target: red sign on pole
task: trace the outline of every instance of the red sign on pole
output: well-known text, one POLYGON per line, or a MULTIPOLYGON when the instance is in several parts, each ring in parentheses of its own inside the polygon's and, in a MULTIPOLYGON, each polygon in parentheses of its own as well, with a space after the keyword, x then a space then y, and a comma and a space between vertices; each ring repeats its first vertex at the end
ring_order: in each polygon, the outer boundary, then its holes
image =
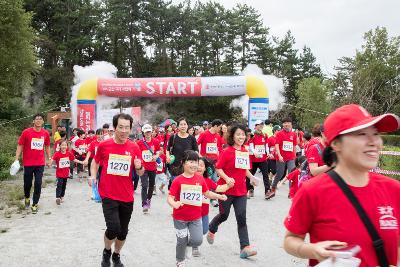
POLYGON ((77 127, 84 130, 86 132, 92 129, 94 129, 95 117, 95 109, 96 105, 94 104, 78 104, 77 107, 77 127))

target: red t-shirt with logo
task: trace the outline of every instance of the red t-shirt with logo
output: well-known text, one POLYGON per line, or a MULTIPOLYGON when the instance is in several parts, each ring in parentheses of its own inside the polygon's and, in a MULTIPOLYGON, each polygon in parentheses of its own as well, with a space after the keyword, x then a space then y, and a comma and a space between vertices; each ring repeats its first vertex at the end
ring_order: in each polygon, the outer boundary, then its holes
POLYGON ((201 133, 197 141, 197 144, 201 146, 200 149, 200 155, 201 155, 213 160, 217 160, 220 152, 222 150, 221 141, 220 135, 217 133, 212 134, 209 130, 204 131, 206 132, 201 133))
POLYGON ((292 200, 294 197, 299 187, 298 186, 298 180, 300 175, 300 171, 299 169, 295 169, 295 170, 289 173, 287 178, 290 182, 291 180, 289 195, 292 200))
POLYGON ((156 173, 158 174, 165 173, 166 169, 166 158, 165 154, 161 154, 160 157, 161 161, 162 162, 158 163, 156 161, 157 169, 156 173))
POLYGON ((61 139, 56 141, 55 140, 54 147, 54 153, 60 151, 60 147, 61 139))
POLYGON ((71 151, 68 150, 64 153, 60 152, 62 151, 55 152, 52 158, 56 163, 56 177, 59 178, 65 178, 65 179, 69 178, 70 174, 70 161, 74 161, 75 157, 71 151))
MULTIPOLYGON (((209 209, 210 199, 209 199, 203 195, 202 213, 200 214, 203 216, 205 216, 209 214, 209 209)), ((218 185, 211 179, 209 178, 205 178, 203 177, 207 185, 208 189, 214 191, 216 190, 218 185)))
MULTIPOLYGON (((153 155, 144 143, 144 140, 138 140, 137 143, 141 151, 141 157, 144 163, 144 166, 145 170, 150 171, 156 171, 157 167, 156 161, 152 161, 153 157, 153 155)), ((148 147, 152 150, 155 155, 160 149, 160 144, 158 140, 154 138, 151 138, 151 141, 147 142, 148 147)))
POLYGON ((85 139, 86 144, 89 146, 93 141, 97 140, 97 137, 95 136, 91 137, 87 136, 85 139))
POLYGON ((133 190, 132 173, 134 170, 134 159, 141 159, 140 149, 138 148, 137 144, 129 140, 128 140, 123 144, 119 144, 115 143, 114 138, 107 139, 109 140, 104 141, 99 144, 95 158, 96 163, 100 164, 101 170, 101 175, 99 185, 99 193, 102 198, 107 198, 124 202, 133 202, 134 198, 133 190))
POLYGON ((322 144, 318 143, 319 144, 315 144, 309 147, 307 153, 307 159, 308 163, 317 163, 319 167, 325 165, 324 161, 323 160, 323 151, 325 148, 322 144), (319 152, 318 148, 319 146, 319 148, 321 152, 319 152))
POLYGON ((304 145, 304 152, 306 157, 308 157, 308 149, 312 146, 316 144, 321 144, 320 139, 316 137, 312 137, 308 143, 304 145))
POLYGON ((190 178, 188 178, 182 175, 177 176, 173 181, 170 188, 169 195, 173 196, 176 201, 180 201, 185 204, 177 209, 173 209, 173 218, 176 220, 191 221, 196 220, 202 217, 202 195, 209 190, 205 181, 203 177, 195 173, 194 176, 190 178))
POLYGON ((23 166, 45 166, 45 156, 44 151, 45 147, 50 146, 50 138, 49 134, 46 130, 42 129, 38 132, 33 129, 35 128, 28 128, 23 131, 18 141, 18 145, 23 146, 23 166))
POLYGON ((96 139, 97 140, 92 141, 90 144, 88 148, 88 152, 90 152, 90 158, 94 158, 96 154, 98 146, 99 146, 100 142, 96 139))
MULTIPOLYGON (((247 194, 246 183, 246 169, 251 169, 251 165, 249 153, 243 145, 240 150, 236 150, 232 145, 223 150, 216 164, 216 169, 222 169, 227 176, 235 180, 234 186, 229 189, 225 192, 226 195, 243 196, 247 194)), ((222 185, 227 183, 221 177, 218 181, 218 185, 222 185)))
POLYGON ((276 137, 274 136, 270 136, 272 137, 269 137, 267 141, 269 149, 269 153, 273 156, 273 158, 269 158, 269 160, 278 160, 278 156, 276 152, 275 146, 276 142, 276 137))
MULTIPOLYGON (((361 267, 379 266, 377 261, 372 241, 362 221, 351 203, 338 186, 327 174, 323 173, 304 183, 294 197, 289 213, 284 222, 286 228, 291 232, 298 235, 310 234, 310 242, 313 243, 329 240, 336 240, 346 242, 349 244, 358 244, 361 248, 361 252, 354 256, 362 260, 361 267)), ((397 266, 398 260, 398 246, 400 239, 399 223, 400 217, 400 182, 390 178, 374 173, 369 173, 369 183, 364 187, 359 187, 349 186, 351 190, 355 195, 371 220, 384 242, 385 249, 390 265, 397 266)), ((310 260, 310 266, 316 265, 318 261, 310 260)))
POLYGON ((279 148, 281 156, 282 156, 284 161, 294 160, 296 157, 296 152, 295 148, 297 144, 297 138, 296 133, 292 131, 286 133, 283 129, 276 134, 276 144, 279 144, 279 148))
POLYGON ((86 154, 87 147, 86 140, 84 139, 80 139, 76 140, 75 144, 75 148, 82 152, 81 156, 80 154, 75 151, 75 155, 76 157, 80 156, 85 158, 86 154))
POLYGON ((250 156, 250 160, 253 162, 263 162, 267 160, 267 155, 266 153, 268 149, 268 139, 267 135, 263 135, 255 134, 253 138, 249 141, 249 144, 253 144, 254 150, 255 153, 260 154, 263 156, 260 158, 258 158, 253 155, 250 156))

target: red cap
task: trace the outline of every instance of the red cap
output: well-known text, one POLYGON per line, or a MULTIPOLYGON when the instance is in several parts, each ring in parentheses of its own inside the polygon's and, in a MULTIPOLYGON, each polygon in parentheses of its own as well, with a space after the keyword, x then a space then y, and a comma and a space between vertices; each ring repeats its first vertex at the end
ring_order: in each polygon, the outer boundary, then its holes
POLYGON ((355 104, 351 104, 349 105, 345 105, 337 109, 328 115, 324 123, 324 133, 326 140, 328 146, 336 137, 340 135, 349 133, 372 126, 375 126, 379 132, 390 132, 395 131, 400 128, 400 118, 393 114, 385 114, 375 117, 370 115, 367 110, 360 106, 355 104))

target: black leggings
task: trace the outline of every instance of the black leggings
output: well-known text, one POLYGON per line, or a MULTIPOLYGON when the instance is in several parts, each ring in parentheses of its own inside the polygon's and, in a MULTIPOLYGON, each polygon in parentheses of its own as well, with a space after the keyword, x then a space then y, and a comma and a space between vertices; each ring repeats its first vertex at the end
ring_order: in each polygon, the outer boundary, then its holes
POLYGON ((133 209, 133 202, 124 202, 106 198, 102 200, 102 204, 103 212, 107 228, 105 232, 105 236, 110 240, 114 240, 116 238, 121 241, 125 240, 128 233, 128 228, 132 213, 133 209))
POLYGON ((39 201, 41 193, 42 179, 44 170, 44 166, 25 166, 24 169, 24 192, 25 198, 30 198, 30 192, 32 187, 33 177, 34 175, 35 177, 34 186, 33 201, 33 205, 36 205, 39 201))
POLYGON ((67 183, 68 178, 57 178, 56 196, 56 198, 59 198, 64 197, 67 183))
MULTIPOLYGON (((252 169, 249 171, 254 175, 256 172, 259 168, 262 174, 265 191, 266 194, 270 188, 270 183, 268 175, 268 165, 267 161, 262 161, 264 162, 253 162, 252 165, 252 169)), ((247 191, 252 190, 254 190, 254 186, 250 184, 250 179, 246 177, 246 183, 247 191)))
POLYGON ((247 228, 246 216, 247 196, 235 196, 227 195, 227 201, 219 201, 219 213, 213 219, 209 225, 209 231, 212 233, 216 233, 218 230, 218 226, 222 223, 228 219, 231 207, 233 205, 235 213, 237 224, 238 234, 240 242, 240 250, 249 245, 248 229, 247 228))
POLYGON ((145 204, 146 200, 151 200, 153 194, 155 183, 156 171, 147 171, 147 169, 141 177, 140 176, 142 188, 141 194, 142 200, 142 206, 145 204))

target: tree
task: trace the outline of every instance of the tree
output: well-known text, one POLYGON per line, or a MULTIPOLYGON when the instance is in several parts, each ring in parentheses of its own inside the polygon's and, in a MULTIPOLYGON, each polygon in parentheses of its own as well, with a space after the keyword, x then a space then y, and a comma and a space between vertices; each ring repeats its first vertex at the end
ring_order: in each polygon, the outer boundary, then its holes
POLYGON ((33 78, 32 74, 37 70, 36 58, 34 52, 33 42, 35 38, 34 31, 30 26, 32 14, 24 12, 22 0, 1 0, 0 3, 0 118, 5 119, 14 119, 16 114, 23 110, 24 98, 31 90, 30 86, 33 78), (18 109, 9 109, 11 103, 18 103, 18 109))
POLYGON ((298 97, 297 108, 295 110, 297 120, 301 126, 309 129, 316 123, 322 123, 331 109, 330 102, 328 98, 329 94, 329 86, 327 82, 323 83, 320 78, 312 77, 310 78, 306 78, 299 82, 298 87, 296 91, 297 99, 298 97))
POLYGON ((338 71, 333 80, 337 87, 333 92, 333 95, 343 97, 339 104, 352 103, 356 103, 361 105, 374 114, 379 114, 387 112, 400 113, 400 37, 389 37, 386 28, 377 27, 375 30, 371 30, 364 34, 364 39, 365 43, 353 58, 342 58, 340 61, 341 65, 336 68, 338 71))

